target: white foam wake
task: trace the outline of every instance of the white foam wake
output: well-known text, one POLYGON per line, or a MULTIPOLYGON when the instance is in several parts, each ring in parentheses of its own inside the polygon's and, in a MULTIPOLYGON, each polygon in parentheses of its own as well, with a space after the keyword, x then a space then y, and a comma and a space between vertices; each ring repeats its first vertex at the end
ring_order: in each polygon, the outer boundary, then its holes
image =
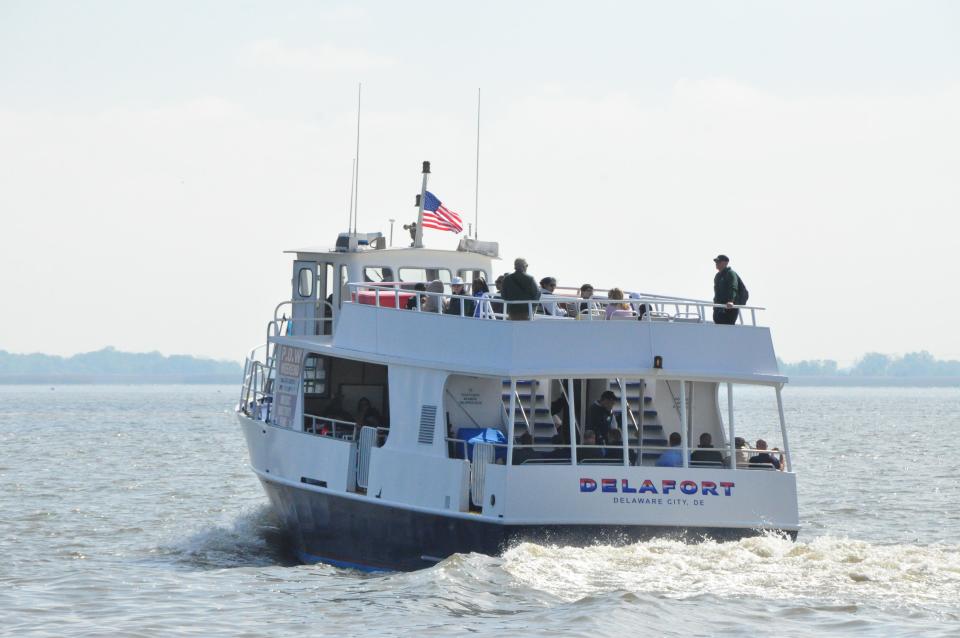
POLYGON ((801 543, 770 536, 745 539, 738 542, 688 544, 667 540, 655 540, 624 547, 598 546, 585 548, 557 547, 523 544, 508 551, 504 557, 504 569, 523 583, 569 601, 616 590, 659 594, 679 598, 707 594, 728 597, 746 596, 769 599, 812 599, 843 604, 871 603, 880 606, 912 606, 957 608, 960 597, 960 545, 915 546, 899 544, 883 545, 842 538, 821 537, 801 543))

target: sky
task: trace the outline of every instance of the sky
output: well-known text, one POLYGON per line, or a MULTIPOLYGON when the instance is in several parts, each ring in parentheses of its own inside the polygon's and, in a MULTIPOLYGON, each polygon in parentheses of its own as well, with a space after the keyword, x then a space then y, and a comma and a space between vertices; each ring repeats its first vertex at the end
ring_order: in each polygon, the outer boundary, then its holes
MULTIPOLYGON (((478 238, 500 242, 503 272, 517 255, 528 259, 532 275, 555 275, 561 286, 582 284, 705 299, 712 297, 713 256, 724 252, 747 284, 784 360, 832 358, 848 364, 869 350, 895 354, 924 349, 941 358, 960 358, 958 275, 960 244, 960 4, 949 2, 328 2, 60 2, 0 0, 0 350, 68 355, 105 347, 237 359, 262 341, 275 304, 290 296, 290 248, 331 244, 347 225, 351 166, 356 140, 357 85, 362 82, 358 230, 389 232, 388 220, 413 221, 422 160, 432 161, 431 191, 473 222, 478 88, 481 92, 478 238)), ((426 231, 428 247, 454 247, 452 234, 426 231)))

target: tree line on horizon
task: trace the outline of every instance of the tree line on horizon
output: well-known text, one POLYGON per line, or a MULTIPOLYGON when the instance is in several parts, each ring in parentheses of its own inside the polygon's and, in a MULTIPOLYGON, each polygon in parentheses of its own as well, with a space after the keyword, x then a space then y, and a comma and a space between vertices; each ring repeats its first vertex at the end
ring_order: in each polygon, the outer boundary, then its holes
POLYGON ((188 355, 174 355, 166 356, 158 352, 140 353, 123 352, 109 346, 100 350, 66 357, 38 353, 20 354, 0 350, 0 375, 8 376, 25 375, 239 375, 242 367, 236 362, 199 358, 188 355))
MULTIPOLYGON (((158 352, 141 353, 121 352, 110 346, 100 350, 66 357, 38 353, 18 354, 0 350, 0 375, 10 376, 17 375, 239 375, 242 369, 237 362, 199 358, 188 355, 164 355, 158 352)), ((835 360, 805 360, 789 363, 777 359, 780 373, 795 376, 826 377, 960 377, 960 361, 938 359, 925 350, 897 357, 875 352, 867 353, 849 368, 841 368, 835 360)))
POLYGON ((898 356, 893 356, 875 352, 867 353, 848 368, 840 368, 835 360, 805 360, 793 363, 787 363, 777 358, 780 373, 797 376, 836 377, 960 377, 960 360, 939 360, 925 350, 898 356))

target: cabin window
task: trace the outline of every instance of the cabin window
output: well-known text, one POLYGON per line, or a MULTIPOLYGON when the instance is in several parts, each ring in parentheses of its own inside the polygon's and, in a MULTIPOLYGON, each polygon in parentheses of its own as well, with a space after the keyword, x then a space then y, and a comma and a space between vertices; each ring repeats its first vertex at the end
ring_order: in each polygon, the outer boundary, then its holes
POLYGON ((488 283, 488 287, 493 284, 490 282, 487 274, 484 270, 468 269, 459 269, 457 275, 464 279, 468 284, 472 284, 475 279, 480 278, 484 279, 488 283))
POLYGON ((394 281, 393 270, 388 267, 365 267, 363 273, 365 282, 390 282, 394 281))
POLYGON ((305 361, 304 367, 303 378, 304 387, 303 390, 305 395, 314 395, 318 397, 327 397, 327 359, 316 354, 309 354, 305 361))
POLYGON ((314 272, 312 268, 303 267, 299 269, 298 276, 298 293, 301 298, 307 298, 312 297, 314 284, 314 272))
POLYGON ((387 367, 383 365, 309 353, 304 361, 303 380, 304 431, 351 439, 360 434, 357 424, 379 428, 378 442, 382 443, 386 438, 389 425, 389 399, 387 367))
POLYGON ((399 268, 400 281, 405 282, 420 282, 427 283, 436 279, 446 283, 451 282, 451 270, 440 268, 410 267, 399 268))
POLYGON ((348 271, 346 265, 339 265, 340 293, 338 301, 338 307, 341 306, 344 300, 349 298, 350 295, 348 287, 348 271))

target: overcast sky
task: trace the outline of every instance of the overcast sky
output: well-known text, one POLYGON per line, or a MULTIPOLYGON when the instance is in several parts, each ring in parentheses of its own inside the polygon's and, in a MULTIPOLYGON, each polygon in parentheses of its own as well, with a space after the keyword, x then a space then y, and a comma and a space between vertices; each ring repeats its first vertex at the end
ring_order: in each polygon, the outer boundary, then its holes
MULTIPOLYGON (((431 191, 473 221, 477 87, 482 88, 479 235, 500 242, 504 272, 518 254, 529 259, 532 275, 556 275, 561 285, 592 284, 707 299, 712 295, 713 255, 726 252, 746 281, 783 359, 834 358, 847 363, 867 351, 895 353, 926 349, 940 357, 960 358, 958 268, 960 229, 960 4, 951 2, 640 3, 636 2, 53 2, 0 0, 0 294, 0 350, 70 354, 106 346, 237 359, 261 340, 275 304, 290 295, 289 247, 332 243, 346 225, 358 82, 363 82, 359 230, 387 232, 387 218, 412 221, 421 160, 432 160, 431 191)), ((427 246, 452 247, 454 237, 427 230, 427 246)))

